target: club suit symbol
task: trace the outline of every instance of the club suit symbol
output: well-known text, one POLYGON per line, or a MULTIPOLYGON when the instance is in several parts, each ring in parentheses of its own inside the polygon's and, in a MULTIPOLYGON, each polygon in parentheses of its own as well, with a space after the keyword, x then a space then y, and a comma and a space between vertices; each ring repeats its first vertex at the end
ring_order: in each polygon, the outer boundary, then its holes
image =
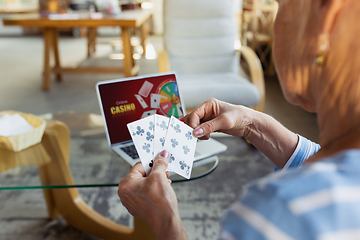
POLYGON ((178 123, 175 127, 174 125, 174 131, 175 129, 176 133, 181 133, 180 125, 178 123))
POLYGON ((161 137, 163 138, 160 138, 161 145, 164 146, 165 141, 165 137, 161 137))
POLYGON ((192 139, 192 135, 190 131, 188 131, 185 135, 185 137, 189 140, 191 140, 192 139))
POLYGON ((173 154, 170 155, 169 163, 171 163, 175 161, 175 156, 174 158, 173 154))
POLYGON ((179 143, 175 140, 177 139, 171 139, 172 147, 175 148, 178 144, 179 143))
POLYGON ((146 140, 148 141, 152 141, 154 139, 154 135, 153 135, 149 132, 147 132, 146 140))
POLYGON ((142 136, 144 132, 144 128, 143 130, 140 126, 137 126, 137 129, 136 134, 142 136))
POLYGON ((150 151, 150 144, 146 143, 145 142, 143 148, 142 146, 143 150, 145 150, 148 154, 150 151))
POLYGON ((155 123, 151 122, 148 124, 150 125, 149 128, 150 130, 154 130, 154 124, 155 123))
POLYGON ((165 121, 162 121, 161 125, 160 126, 164 131, 167 127, 167 124, 166 126, 165 121))
POLYGON ((183 146, 184 154, 188 154, 186 153, 190 152, 190 150, 188 146, 183 146))

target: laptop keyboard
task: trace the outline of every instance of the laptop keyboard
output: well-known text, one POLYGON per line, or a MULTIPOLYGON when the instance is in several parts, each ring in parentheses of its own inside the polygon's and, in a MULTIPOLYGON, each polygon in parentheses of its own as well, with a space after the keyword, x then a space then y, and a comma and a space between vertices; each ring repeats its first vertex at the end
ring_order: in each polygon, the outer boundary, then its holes
POLYGON ((139 158, 139 157, 136 150, 135 145, 128 145, 130 146, 125 146, 119 147, 132 158, 135 159, 139 158))
MULTIPOLYGON (((137 151, 135 147, 135 145, 131 145, 127 146, 121 146, 120 149, 122 150, 127 154, 133 159, 138 159, 139 157, 137 153, 137 151)), ((199 153, 195 151, 195 157, 200 155, 199 153)))

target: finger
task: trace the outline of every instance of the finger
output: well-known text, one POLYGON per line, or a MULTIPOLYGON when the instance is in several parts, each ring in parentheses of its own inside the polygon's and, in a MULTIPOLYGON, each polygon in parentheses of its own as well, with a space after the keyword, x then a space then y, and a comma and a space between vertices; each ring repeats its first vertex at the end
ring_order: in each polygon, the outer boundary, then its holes
POLYGON ((205 122, 201 124, 196 128, 194 129, 193 133, 195 137, 203 139, 202 137, 205 137, 207 140, 210 136, 210 133, 214 132, 221 129, 226 129, 228 124, 228 120, 224 118, 224 115, 220 115, 220 116, 205 122))
POLYGON ((214 109, 217 109, 217 102, 219 102, 215 99, 209 99, 195 109, 189 114, 184 118, 184 122, 186 123, 193 128, 195 128, 199 126, 201 122, 201 121, 205 121, 210 118, 214 115, 214 109))
POLYGON ((165 173, 169 162, 170 156, 169 152, 165 150, 164 150, 159 154, 158 154, 154 160, 152 170, 152 172, 163 172, 165 173))
POLYGON ((170 171, 166 171, 166 175, 168 179, 169 178, 171 174, 171 172, 170 171))
POLYGON ((129 174, 136 175, 140 175, 144 177, 146 176, 146 173, 143 166, 141 162, 138 162, 130 169, 129 174))
POLYGON ((168 179, 169 184, 173 183, 172 182, 172 180, 168 179))

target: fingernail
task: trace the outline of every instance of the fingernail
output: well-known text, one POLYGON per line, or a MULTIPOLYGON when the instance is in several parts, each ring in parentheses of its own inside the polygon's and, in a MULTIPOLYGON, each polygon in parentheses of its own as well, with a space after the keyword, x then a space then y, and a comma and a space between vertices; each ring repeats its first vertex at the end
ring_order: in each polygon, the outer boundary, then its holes
POLYGON ((202 128, 199 128, 195 130, 194 133, 195 136, 201 136, 204 132, 202 128))
POLYGON ((169 155, 168 151, 164 150, 163 150, 160 155, 162 156, 160 157, 167 158, 169 155))

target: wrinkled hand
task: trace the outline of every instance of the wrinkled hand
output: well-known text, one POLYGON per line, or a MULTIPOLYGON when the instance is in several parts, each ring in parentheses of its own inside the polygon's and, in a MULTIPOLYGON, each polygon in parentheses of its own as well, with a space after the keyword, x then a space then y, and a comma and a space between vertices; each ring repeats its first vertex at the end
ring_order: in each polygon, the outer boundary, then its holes
POLYGON ((247 130, 252 123, 253 115, 257 113, 249 108, 242 106, 234 105, 211 98, 206 101, 189 114, 185 116, 184 121, 185 123, 194 128, 194 135, 201 139, 209 139, 210 133, 215 132, 221 132, 235 136, 243 137, 247 135, 247 130))
POLYGON ((122 204, 126 207, 130 214, 147 222, 153 229, 158 239, 186 239, 186 234, 183 228, 179 214, 177 198, 168 178, 170 173, 166 171, 169 160, 169 153, 164 150, 154 160, 153 166, 150 173, 147 177, 145 171, 140 162, 136 164, 124 178, 119 182, 118 194, 121 200, 122 204))

